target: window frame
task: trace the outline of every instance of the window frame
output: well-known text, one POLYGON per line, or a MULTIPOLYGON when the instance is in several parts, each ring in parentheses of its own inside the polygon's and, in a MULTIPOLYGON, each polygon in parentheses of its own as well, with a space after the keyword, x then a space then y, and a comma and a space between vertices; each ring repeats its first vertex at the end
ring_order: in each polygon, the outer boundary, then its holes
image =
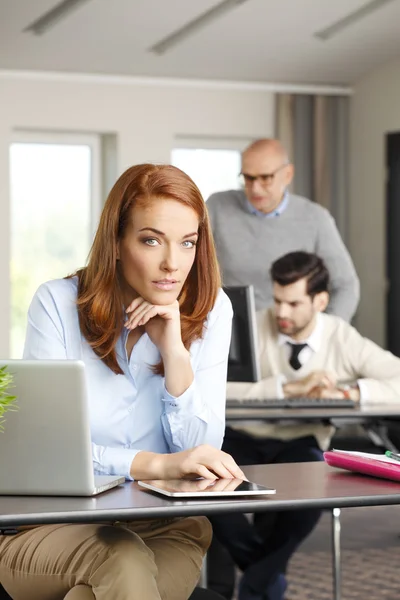
POLYGON ((76 145, 84 145, 90 147, 91 161, 91 173, 90 188, 91 192, 90 205, 90 235, 92 240, 96 231, 103 205, 101 195, 101 138, 99 134, 48 131, 18 130, 14 130, 9 141, 9 152, 12 144, 21 144, 76 145))
MULTIPOLYGON (((11 163, 11 149, 14 144, 25 144, 65 146, 89 146, 90 158, 90 196, 88 242, 88 248, 90 249, 96 231, 103 206, 102 191, 102 153, 101 134, 57 131, 30 130, 17 128, 12 131, 8 140, 8 153, 9 167, 8 171, 9 207, 9 246, 10 250, 9 257, 9 263, 11 267, 12 255, 12 228, 11 163)), ((10 311, 8 321, 8 356, 13 355, 12 342, 12 318, 11 309, 13 288, 10 277, 8 287, 8 294, 10 311)))
POLYGON ((235 150, 240 153, 249 145, 254 141, 251 137, 212 136, 202 135, 183 135, 177 134, 174 138, 174 144, 171 150, 178 149, 193 149, 216 150, 235 150))
MULTIPOLYGON (((239 157, 239 167, 238 171, 235 175, 239 181, 240 167, 240 156, 243 151, 253 140, 249 137, 216 136, 198 135, 183 135, 177 134, 174 138, 174 142, 170 152, 170 161, 174 165, 173 155, 175 151, 195 150, 200 151, 225 151, 236 152, 239 157)), ((206 202, 209 195, 209 193, 204 192, 203 186, 192 176, 199 186, 206 202)), ((187 174, 191 174, 189 168, 187 174)), ((240 189, 239 185, 236 189, 240 189)))

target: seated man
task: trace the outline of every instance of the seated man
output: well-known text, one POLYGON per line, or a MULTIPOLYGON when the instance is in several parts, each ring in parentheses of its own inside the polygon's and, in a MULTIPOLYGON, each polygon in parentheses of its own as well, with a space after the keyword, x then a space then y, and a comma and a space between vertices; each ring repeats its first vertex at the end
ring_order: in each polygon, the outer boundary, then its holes
MULTIPOLYGON (((314 254, 300 251, 287 254, 273 263, 271 270, 273 285, 274 308, 264 310, 257 314, 262 380, 256 383, 228 383, 228 398, 282 398, 291 396, 330 397, 347 397, 357 400, 391 401, 400 398, 400 359, 363 337, 342 318, 324 313, 329 301, 329 274, 322 260, 314 254)), ((271 517, 271 513, 255 514, 253 524, 242 514, 213 517, 212 521, 216 538, 227 548, 235 562, 244 573, 239 588, 239 600, 282 600, 286 588, 285 571, 289 560, 294 551, 315 526, 320 515, 318 510, 278 512, 271 517)), ((322 459, 322 451, 328 448, 334 428, 322 422, 295 423, 286 421, 269 423, 251 421, 232 424, 226 430, 223 450, 231 454, 239 465, 313 461, 322 459)))

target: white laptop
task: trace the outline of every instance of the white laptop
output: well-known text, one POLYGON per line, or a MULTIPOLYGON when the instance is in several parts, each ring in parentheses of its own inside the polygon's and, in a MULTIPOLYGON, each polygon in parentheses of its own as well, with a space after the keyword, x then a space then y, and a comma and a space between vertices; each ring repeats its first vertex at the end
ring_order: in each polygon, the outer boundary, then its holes
POLYGON ((88 405, 84 363, 80 361, 62 360, 0 360, 0 367, 6 365, 8 371, 14 375, 14 387, 8 391, 17 397, 17 406, 15 411, 6 411, 4 429, 0 434, 0 495, 46 495, 69 496, 92 496, 125 482, 125 477, 109 476, 95 476, 93 470, 88 405))

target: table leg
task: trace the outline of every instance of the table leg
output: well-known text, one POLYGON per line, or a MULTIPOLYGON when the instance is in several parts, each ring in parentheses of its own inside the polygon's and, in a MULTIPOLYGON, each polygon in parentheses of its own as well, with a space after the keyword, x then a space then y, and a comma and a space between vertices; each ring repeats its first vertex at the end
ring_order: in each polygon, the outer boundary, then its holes
POLYGON ((341 596, 341 576, 340 533, 341 529, 340 520, 340 509, 335 507, 332 511, 332 562, 333 584, 333 596, 334 600, 340 600, 341 596))
POLYGON ((208 584, 207 579, 207 554, 206 554, 203 559, 203 563, 198 584, 198 586, 203 588, 207 588, 208 584))
POLYGON ((386 449, 390 450, 395 453, 399 453, 399 449, 391 441, 388 436, 388 425, 384 422, 379 422, 375 423, 369 424, 364 425, 364 428, 369 435, 373 442, 384 447, 386 449))

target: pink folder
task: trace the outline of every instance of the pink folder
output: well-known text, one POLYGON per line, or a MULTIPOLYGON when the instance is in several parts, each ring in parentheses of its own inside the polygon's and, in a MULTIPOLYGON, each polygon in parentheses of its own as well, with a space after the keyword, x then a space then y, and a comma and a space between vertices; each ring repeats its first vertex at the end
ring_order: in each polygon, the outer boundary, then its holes
POLYGON ((384 461, 384 456, 377 455, 377 458, 364 457, 356 454, 348 453, 333 450, 324 452, 324 459, 330 466, 340 468, 354 472, 391 480, 400 481, 400 461, 398 465, 392 462, 388 462, 384 461), (378 457, 382 458, 380 461, 378 457))

